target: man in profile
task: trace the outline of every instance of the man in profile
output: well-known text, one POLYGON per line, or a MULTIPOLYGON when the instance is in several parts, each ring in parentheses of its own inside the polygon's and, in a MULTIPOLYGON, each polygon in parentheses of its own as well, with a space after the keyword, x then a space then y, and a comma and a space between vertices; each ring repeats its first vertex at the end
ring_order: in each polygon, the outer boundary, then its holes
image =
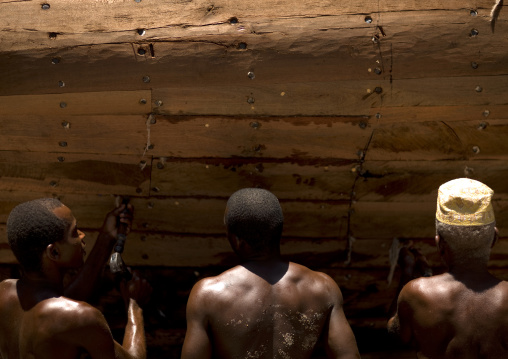
POLYGON ((182 352, 182 359, 220 358, 225 359, 239 358, 264 359, 272 358, 295 359, 310 358, 319 338, 323 336, 328 357, 345 359, 360 358, 354 335, 343 312, 343 298, 338 286, 330 277, 297 264, 283 260, 280 253, 280 239, 283 227, 283 215, 278 199, 271 193, 262 189, 247 188, 235 192, 228 200, 225 215, 228 239, 234 252, 240 257, 243 263, 217 276, 201 280, 192 289, 187 306, 187 331, 182 352))
POLYGON ((23 203, 12 209, 7 222, 7 234, 9 243, 22 268, 22 275, 20 280, 7 279, 0 283, 0 357, 4 359, 38 358, 47 359, 79 359, 85 354, 87 358, 116 359, 124 358, 146 359, 146 351, 141 304, 145 302, 150 294, 150 286, 136 275, 129 283, 122 286, 122 294, 128 305, 127 323, 123 344, 115 343, 105 318, 97 309, 86 303, 71 298, 83 299, 87 297, 111 250, 116 238, 118 220, 130 226, 130 216, 123 214, 124 205, 109 213, 106 218, 100 235, 85 267, 84 262, 85 248, 84 233, 78 229, 77 223, 69 208, 56 199, 46 198, 23 203), (64 289, 65 274, 78 269, 82 269, 73 283, 64 289))
POLYGON ((448 181, 440 187, 438 193, 436 217, 436 244, 441 256, 448 268, 446 273, 430 277, 414 279, 404 286, 398 298, 397 313, 388 323, 388 330, 398 334, 402 341, 413 345, 418 353, 418 358, 454 358, 469 359, 484 358, 495 359, 508 358, 508 283, 492 276, 488 271, 487 265, 492 247, 498 236, 492 204, 493 191, 481 182, 465 178, 448 181))

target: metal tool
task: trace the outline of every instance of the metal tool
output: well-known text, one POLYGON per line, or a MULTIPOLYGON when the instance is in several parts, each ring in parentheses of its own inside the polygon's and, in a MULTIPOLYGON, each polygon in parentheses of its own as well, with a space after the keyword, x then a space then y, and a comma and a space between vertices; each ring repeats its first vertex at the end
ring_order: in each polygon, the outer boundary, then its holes
MULTIPOLYGON (((111 256, 109 262, 110 271, 115 275, 125 279, 130 280, 132 276, 131 272, 128 269, 123 260, 121 253, 123 253, 124 247, 126 240, 127 224, 119 221, 117 227, 117 241, 114 248, 114 252, 111 256)), ((129 202, 129 197, 123 197, 122 203, 126 206, 123 213, 127 213, 128 211, 127 206, 129 202)))

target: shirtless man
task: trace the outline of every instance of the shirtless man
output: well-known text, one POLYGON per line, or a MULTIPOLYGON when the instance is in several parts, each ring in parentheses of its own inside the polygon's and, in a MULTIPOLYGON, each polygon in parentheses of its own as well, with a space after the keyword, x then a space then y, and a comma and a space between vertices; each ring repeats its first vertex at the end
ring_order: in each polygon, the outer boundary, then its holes
POLYGON ((303 266, 282 260, 280 253, 280 241, 283 225, 282 210, 276 197, 266 190, 249 188, 235 192, 228 201, 225 214, 228 239, 235 253, 239 256, 243 263, 216 276, 199 281, 192 290, 187 305, 187 331, 182 352, 182 359, 213 358, 230 359, 234 358, 257 359, 279 358, 296 359, 310 358, 319 338, 324 338, 328 358, 360 358, 354 335, 343 312, 343 299, 337 284, 326 274, 315 272, 303 266))
POLYGON ((115 242, 117 218, 130 226, 130 216, 122 213, 124 205, 108 214, 96 244, 84 266, 85 234, 78 229, 76 221, 69 208, 56 199, 40 199, 20 204, 13 209, 7 221, 7 234, 9 243, 22 268, 22 277, 18 280, 9 279, 0 283, 0 357, 4 359, 41 358, 75 359, 84 354, 91 358, 128 358, 145 359, 146 353, 142 312, 137 302, 146 300, 151 288, 136 275, 132 281, 122 286, 122 292, 128 303, 128 321, 122 346, 114 341, 106 320, 98 310, 85 302, 75 300, 65 296, 86 298, 91 292, 95 279, 101 270, 115 242), (65 273, 83 267, 76 280, 65 289, 63 285, 65 273), (83 286, 78 288, 76 282, 83 286))
POLYGON ((462 178, 445 183, 439 188, 436 217, 436 244, 443 259, 448 268, 448 272, 440 275, 412 280, 403 288, 399 295, 397 313, 388 323, 388 330, 398 334, 403 342, 412 344, 417 351, 417 358, 449 358, 472 359, 482 358, 495 359, 508 358, 508 283, 496 278, 489 273, 487 267, 491 249, 498 237, 491 200, 493 193, 491 189, 478 181, 462 178))

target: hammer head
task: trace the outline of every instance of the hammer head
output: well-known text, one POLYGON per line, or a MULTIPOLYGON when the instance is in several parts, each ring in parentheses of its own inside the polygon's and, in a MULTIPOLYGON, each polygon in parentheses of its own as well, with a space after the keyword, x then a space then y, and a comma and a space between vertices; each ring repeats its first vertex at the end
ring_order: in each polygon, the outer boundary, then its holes
POLYGON ((116 252, 111 255, 109 262, 110 269, 113 274, 122 276, 129 280, 132 276, 130 272, 127 268, 122 258, 120 253, 116 252))

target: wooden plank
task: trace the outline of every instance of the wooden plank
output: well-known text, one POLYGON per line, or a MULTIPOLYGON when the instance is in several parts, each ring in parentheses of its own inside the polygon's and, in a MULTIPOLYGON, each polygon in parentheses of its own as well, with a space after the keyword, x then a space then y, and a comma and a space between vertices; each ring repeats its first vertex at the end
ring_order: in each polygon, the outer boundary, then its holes
MULTIPOLYGON (((432 238, 435 236, 435 214, 436 202, 360 202, 355 203, 353 207, 353 213, 351 216, 351 235, 357 238, 432 238)), ((508 203, 505 201, 495 201, 493 204, 496 217, 497 227, 504 228, 508 226, 508 203)))
POLYGON ((157 109, 157 113, 167 115, 238 115, 251 116, 255 115, 276 116, 297 116, 365 115, 367 107, 381 107, 380 95, 373 92, 375 87, 379 85, 379 81, 352 81, 344 81, 309 83, 287 83, 264 85, 253 82, 242 85, 198 87, 170 87, 154 89, 153 96, 167 104, 157 109))
MULTIPOLYGON (((0 95, 102 91, 135 90, 166 87, 170 84, 177 87, 198 83, 202 86, 235 86, 252 82, 247 76, 247 72, 254 72, 256 84, 275 84, 361 80, 373 81, 375 86, 392 79, 450 77, 450 82, 457 76, 480 76, 506 74, 507 46, 501 32, 490 34, 486 20, 478 24, 463 23, 465 14, 463 10, 451 16, 449 10, 427 16, 433 22, 421 24, 422 18, 383 14, 383 22, 377 23, 385 33, 380 44, 373 44, 371 38, 380 31, 374 23, 368 25, 357 16, 337 19, 332 17, 283 19, 278 22, 269 21, 265 24, 256 24, 253 29, 242 23, 240 33, 234 25, 222 24, 227 31, 212 30, 212 26, 204 26, 201 34, 188 26, 177 32, 173 26, 168 34, 160 27, 140 38, 133 28, 131 37, 123 41, 116 32, 94 32, 93 41, 105 35, 113 38, 104 39, 105 44, 78 47, 68 39, 69 45, 57 50, 52 46, 38 50, 19 51, 0 58, 3 81, 0 85, 0 95), (472 40, 467 34, 473 26, 482 32, 481 40, 472 40), (237 44, 242 41, 248 44, 248 51, 238 50, 237 44), (280 36, 280 27, 287 29, 284 37, 280 36), (150 83, 142 82, 144 76, 150 76, 150 83), (471 66, 472 61, 479 65, 475 70, 471 66), (92 60, 83 64, 83 56, 92 60), (58 64, 51 64, 54 58, 58 59, 58 64), (11 71, 21 67, 24 71, 11 71), (59 80, 66 86, 59 87, 59 80), (145 52, 139 56, 138 49, 145 52), (478 55, 480 45, 483 51, 478 55), (339 29, 337 23, 343 24, 339 29)), ((16 36, 16 44, 22 43, 16 36)))
POLYGON ((473 159, 477 160, 494 159, 503 159, 507 152, 506 147, 507 120, 490 120, 486 121, 468 121, 444 122, 402 123, 382 125, 376 127, 366 155, 366 160, 454 160, 473 159), (486 124, 484 129, 482 123, 486 124))
POLYGON ((72 153, 81 153, 121 155, 125 154, 139 156, 139 161, 143 159, 149 135, 149 126, 146 115, 124 115, 118 114, 110 116, 71 116, 63 114, 59 116, 19 115, 10 115, 0 116, 0 125, 2 129, 0 136, 2 140, 2 150, 54 153, 55 159, 62 154, 67 157, 72 153))
POLYGON ((385 125, 393 123, 410 123, 421 122, 444 121, 448 122, 463 121, 478 121, 478 125, 484 122, 487 126, 491 120, 495 120, 508 119, 508 105, 478 105, 476 106, 412 106, 394 107, 372 108, 370 114, 371 118, 376 118, 376 124, 381 125, 385 125))
POLYGON ((280 199, 337 200, 349 200, 351 191, 356 176, 351 172, 352 164, 341 164, 330 159, 328 163, 326 159, 308 164, 301 164, 281 162, 273 162, 262 159, 249 160, 233 159, 222 159, 212 160, 200 159, 185 161, 160 158, 154 162, 154 168, 151 175, 152 186, 160 189, 159 194, 177 196, 213 196, 226 197, 238 189, 249 187, 261 187, 277 193, 280 199))
POLYGON ((312 117, 296 118, 218 117, 212 116, 192 117, 184 116, 166 117, 158 116, 154 118, 155 124, 147 123, 147 116, 64 116, 56 118, 48 116, 0 116, 0 124, 3 129, 1 135, 4 150, 39 152, 78 153, 101 153, 137 155, 141 161, 144 154, 160 157, 209 158, 256 158, 267 157, 283 159, 289 162, 297 161, 301 164, 330 166, 346 164, 359 159, 358 153, 367 145, 371 132, 365 119, 353 117, 312 117), (151 148, 144 153, 149 140, 151 148))
POLYGON ((243 85, 190 87, 170 87, 153 89, 153 97, 161 101, 165 104, 155 110, 160 114, 173 115, 181 114, 190 115, 212 114, 217 115, 274 115, 278 116, 313 115, 365 115, 368 107, 381 108, 385 106, 421 106, 500 105, 506 104, 508 85, 508 75, 499 76, 446 78, 403 79, 389 83, 385 80, 371 81, 344 81, 309 83, 287 83, 264 85, 259 85, 254 82, 243 85), (475 90, 478 85, 483 89, 480 93, 475 90))
POLYGON ((150 91, 109 91, 104 92, 67 93, 61 94, 29 95, 0 96, 0 116, 45 115, 59 116, 78 115, 105 115, 109 114, 122 115, 145 114, 150 112, 150 91), (140 103, 140 99, 147 99, 147 104, 140 103))
POLYGON ((150 159, 146 157, 147 163, 142 170, 140 166, 140 156, 121 156, 110 154, 89 154, 85 155, 66 153, 27 152, 0 151, 0 191, 11 192, 17 191, 27 193, 34 192, 38 195, 50 197, 62 194, 123 194, 131 196, 148 195, 150 190, 150 181, 151 163, 150 159))
MULTIPOLYGON (((14 22, 0 36, 4 36, 2 50, 10 54, 0 59, 4 80, 0 86, 0 95, 149 89, 150 85, 142 83, 143 76, 150 75, 154 87, 165 87, 169 83, 179 85, 199 83, 214 86, 249 81, 246 77, 248 70, 257 73, 256 82, 270 81, 274 83, 363 79, 378 82, 384 80, 404 78, 474 76, 506 74, 507 44, 502 31, 490 33, 487 13, 480 10, 479 16, 473 17, 463 8, 443 11, 428 10, 416 16, 407 16, 396 13, 376 12, 373 23, 365 24, 366 7, 356 15, 335 15, 344 9, 330 4, 321 5, 326 16, 313 15, 314 8, 306 6, 298 16, 293 11, 285 17, 273 12, 273 6, 262 15, 248 15, 254 8, 243 9, 240 24, 230 25, 229 17, 191 13, 195 16, 170 25, 166 16, 155 21, 153 12, 143 14, 149 7, 116 4, 113 20, 106 4, 96 5, 92 11, 87 4, 58 4, 45 13, 37 4, 2 5, 7 8, 23 7, 23 17, 27 18, 28 6, 39 15, 49 17, 37 24, 45 29, 34 30, 33 22, 21 29, 22 23, 14 22), (68 23, 81 6, 83 12, 98 11, 102 17, 102 23, 94 25, 81 17, 74 22, 73 31, 59 30, 57 39, 51 41, 47 34, 68 23), (138 25, 147 30, 145 36, 139 36, 133 23, 145 15, 150 18, 138 25), (379 26, 384 31, 379 44, 372 44, 372 36, 380 34, 379 26), (237 50, 237 44, 243 41, 248 44, 248 51, 237 50), (477 28, 481 35, 472 39, 469 35, 471 28, 477 28), (131 14, 119 15, 121 7, 126 11, 135 11, 136 17, 131 14), (61 60, 57 66, 50 64, 54 56, 61 60), (480 66, 474 71, 470 65, 473 60, 480 66), (382 77, 375 74, 375 68, 382 69, 382 77), (66 87, 58 88, 58 81, 63 81, 66 87), (146 52, 142 55, 136 54, 140 47, 146 52), (285 29, 284 36, 280 36, 281 28, 285 29), (192 69, 181 72, 191 64, 192 69), (83 57, 91 60, 83 64, 83 57), (65 17, 66 21, 57 21, 61 17, 65 17), (24 71, 11 71, 21 67, 24 71), (152 25, 153 29, 147 28, 147 23, 152 25), (21 36, 28 36, 25 42, 21 36)), ((214 14, 230 8, 231 3, 221 7, 215 5, 214 14)), ((169 19, 175 21, 180 12, 173 12, 169 19)), ((168 7, 166 3, 158 13, 167 13, 168 7)), ((504 25, 501 17, 498 26, 504 25)), ((294 9, 295 3, 287 8, 294 9)))
POLYGON ((464 177, 473 178, 486 184, 495 191, 494 201, 508 201, 508 187, 505 174, 508 169, 507 161, 499 160, 485 160, 463 161, 457 160, 455 161, 365 161, 359 174, 361 178, 356 182, 354 191, 356 201, 375 202, 432 202, 436 200, 439 186, 452 179, 464 177))
POLYGON ((495 76, 453 77, 412 79, 395 79, 390 85, 390 89, 386 89, 386 94, 381 96, 382 100, 382 106, 435 106, 482 105, 486 106, 495 105, 505 105, 507 100, 506 91, 508 87, 508 75, 499 75, 495 76))
POLYGON ((207 158, 211 157, 284 158, 289 162, 320 157, 325 162, 331 159, 359 159, 358 154, 367 144, 371 134, 368 124, 363 118, 351 117, 251 117, 196 116, 157 116, 157 123, 151 127, 151 142, 155 146, 152 153, 157 157, 174 157, 207 158))
MULTIPOLYGON (((2 19, 7 31, 3 33, 3 41, 9 52, 27 48, 27 42, 31 47, 68 46, 65 40, 75 34, 80 36, 72 39, 71 43, 91 44, 97 36, 104 42, 128 41, 137 38, 136 28, 160 28, 164 29, 183 28, 190 32, 199 31, 204 27, 212 27, 215 32, 228 31, 231 27, 228 20, 232 17, 248 20, 266 19, 270 20, 298 18, 302 22, 307 19, 318 20, 322 17, 331 16, 354 16, 360 25, 365 26, 364 19, 365 14, 375 13, 378 20, 387 16, 387 12, 408 11, 427 11, 434 15, 433 19, 438 18, 436 10, 462 10, 464 21, 468 19, 466 9, 489 8, 492 6, 487 0, 471 2, 470 7, 454 4, 430 6, 413 5, 407 2, 395 6, 387 2, 366 1, 353 5, 327 3, 323 4, 316 2, 311 6, 304 6, 294 2, 258 1, 248 6, 223 0, 216 2, 212 5, 204 1, 195 2, 191 6, 180 4, 163 5, 146 1, 142 4, 134 4, 117 1, 93 5, 74 1, 61 1, 54 3, 49 10, 42 10, 40 4, 7 2, 0 3, 3 8, 1 13, 9 15, 2 19), (50 39, 47 34, 51 32, 58 33, 56 39, 50 39), (12 19, 39 19, 36 23, 26 20, 15 21, 12 19), (111 34, 115 35, 116 41, 111 41, 111 34), (81 14, 94 14, 90 18, 81 14), (17 42, 12 39, 17 35, 17 42)), ((430 16, 420 16, 421 21, 430 21, 430 16)), ((487 17, 489 13, 480 11, 479 15, 487 17)), ((412 17, 406 15, 405 20, 414 21, 412 17)))

